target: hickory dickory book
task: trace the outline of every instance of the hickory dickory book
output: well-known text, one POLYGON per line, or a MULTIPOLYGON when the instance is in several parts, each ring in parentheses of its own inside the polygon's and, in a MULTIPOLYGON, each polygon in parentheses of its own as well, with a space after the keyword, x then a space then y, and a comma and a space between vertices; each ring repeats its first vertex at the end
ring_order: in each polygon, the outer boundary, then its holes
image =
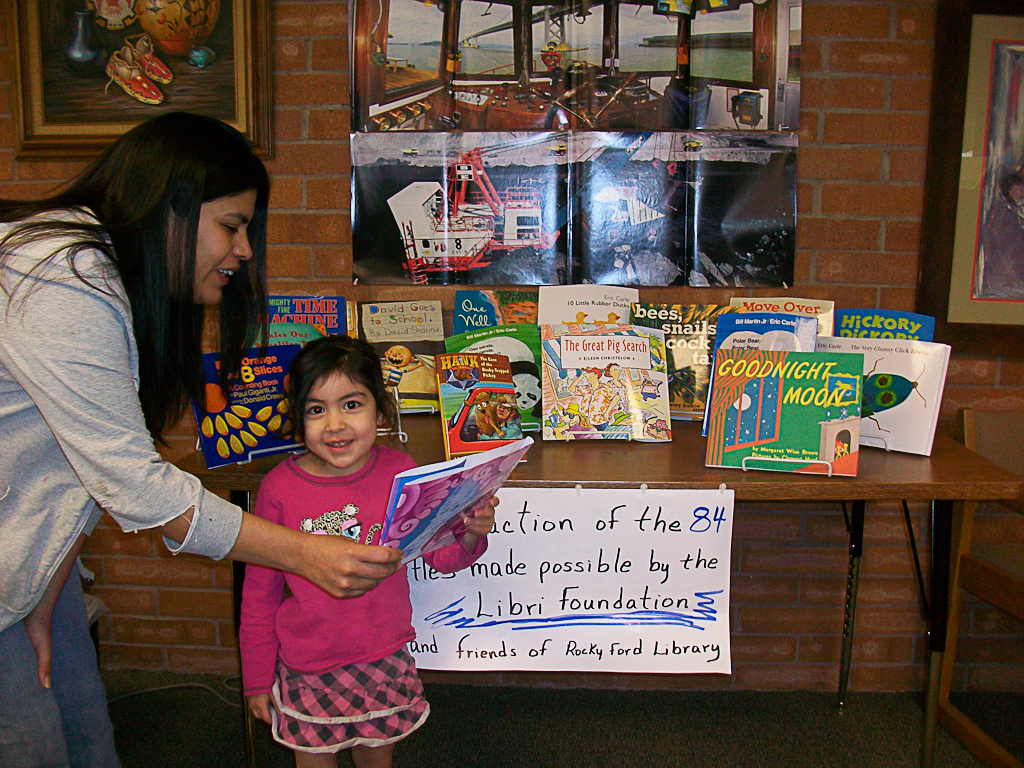
POLYGON ((836 475, 856 476, 859 453, 861 387, 864 357, 860 354, 851 354, 734 348, 718 350, 715 359, 715 384, 711 395, 706 466, 836 475))

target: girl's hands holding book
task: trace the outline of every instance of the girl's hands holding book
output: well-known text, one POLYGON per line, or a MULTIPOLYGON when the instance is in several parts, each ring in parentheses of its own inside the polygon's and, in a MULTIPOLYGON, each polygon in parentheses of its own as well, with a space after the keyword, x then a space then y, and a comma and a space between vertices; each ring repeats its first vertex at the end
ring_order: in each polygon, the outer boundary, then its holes
POLYGON ((493 495, 472 510, 466 513, 464 519, 467 530, 462 539, 462 545, 467 552, 472 553, 476 550, 479 539, 484 537, 492 530, 495 519, 495 508, 500 501, 493 495))

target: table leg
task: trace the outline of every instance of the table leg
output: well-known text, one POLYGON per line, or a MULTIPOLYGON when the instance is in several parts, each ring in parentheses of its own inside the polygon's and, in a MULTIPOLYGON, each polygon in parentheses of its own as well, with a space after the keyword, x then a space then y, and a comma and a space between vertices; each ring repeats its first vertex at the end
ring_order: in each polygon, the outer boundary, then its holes
MULTIPOLYGON (((255 725, 255 719, 248 707, 243 693, 242 695, 242 705, 244 721, 245 741, 245 765, 249 768, 258 768, 259 764, 255 725)), ((233 561, 233 602, 236 636, 240 625, 241 603, 245 572, 245 562, 233 561)), ((250 510, 250 492, 243 490, 232 490, 229 495, 230 501, 241 508, 247 514, 250 510)))
POLYGON ((849 559, 845 603, 838 699, 838 706, 841 712, 844 707, 848 685, 852 651, 859 573, 863 544, 864 524, 866 501, 854 501, 852 505, 849 533, 849 559))
POLYGON ((931 514, 931 592, 929 622, 929 655, 924 724, 920 764, 921 768, 932 768, 934 760, 939 692, 939 679, 946 642, 952 526, 952 501, 932 501, 931 514))

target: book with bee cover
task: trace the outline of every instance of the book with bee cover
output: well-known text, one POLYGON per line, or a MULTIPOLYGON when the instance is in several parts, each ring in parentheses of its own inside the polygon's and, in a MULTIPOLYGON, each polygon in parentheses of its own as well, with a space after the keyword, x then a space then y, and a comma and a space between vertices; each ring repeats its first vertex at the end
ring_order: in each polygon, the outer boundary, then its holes
POLYGON ((754 348, 718 349, 715 356, 714 383, 710 396, 706 466, 850 476, 857 476, 861 414, 861 387, 864 358, 862 354, 803 352, 754 348))
POLYGON ((253 347, 243 358, 240 376, 228 378, 227 392, 219 385, 220 354, 206 353, 203 358, 206 402, 205 410, 193 401, 192 405, 199 429, 200 442, 208 468, 247 462, 258 456, 299 450, 301 446, 288 435, 286 377, 292 360, 301 348, 297 343, 267 347, 266 355, 260 355, 259 349, 253 347))

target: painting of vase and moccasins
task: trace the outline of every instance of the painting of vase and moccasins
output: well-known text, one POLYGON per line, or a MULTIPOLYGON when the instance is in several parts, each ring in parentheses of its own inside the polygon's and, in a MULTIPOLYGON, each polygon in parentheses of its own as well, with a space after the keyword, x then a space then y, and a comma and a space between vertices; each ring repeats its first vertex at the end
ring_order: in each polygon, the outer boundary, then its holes
POLYGON ((162 112, 180 110, 198 112, 229 122, 244 131, 251 79, 246 50, 251 33, 245 21, 254 17, 253 6, 267 0, 19 0, 22 79, 30 78, 30 87, 22 87, 25 114, 46 133, 76 132, 82 129, 104 132, 104 126, 128 127, 162 112))

